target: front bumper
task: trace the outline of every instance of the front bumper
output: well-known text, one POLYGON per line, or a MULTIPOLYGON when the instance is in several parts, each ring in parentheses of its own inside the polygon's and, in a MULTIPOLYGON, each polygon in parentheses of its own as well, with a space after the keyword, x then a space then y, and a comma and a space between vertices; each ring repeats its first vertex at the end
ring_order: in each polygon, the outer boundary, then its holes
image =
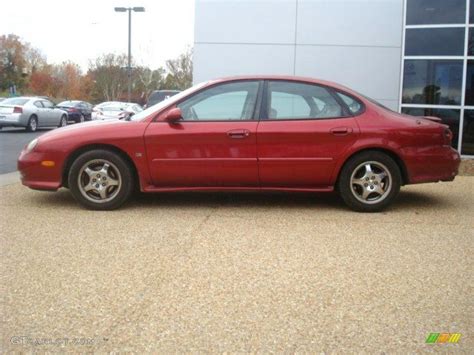
POLYGON ((33 151, 28 153, 24 151, 20 154, 17 164, 18 169, 20 173, 22 184, 30 188, 40 190, 49 190, 54 191, 61 187, 62 177, 62 170, 57 158, 46 153, 33 151), (55 166, 44 166, 40 163, 44 161, 55 161, 55 166))
POLYGON ((459 153, 450 146, 430 146, 432 147, 415 148, 417 149, 409 148, 403 150, 405 164, 406 164, 409 182, 411 184, 444 181, 452 181, 458 173, 459 166, 461 161, 459 153))

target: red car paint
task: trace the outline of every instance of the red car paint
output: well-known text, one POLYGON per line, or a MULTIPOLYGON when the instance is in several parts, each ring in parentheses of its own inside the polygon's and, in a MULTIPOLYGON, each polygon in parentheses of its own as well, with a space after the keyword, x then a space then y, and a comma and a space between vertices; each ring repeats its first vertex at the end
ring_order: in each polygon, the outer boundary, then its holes
POLYGON ((23 184, 34 189, 55 190, 66 184, 68 169, 73 159, 82 151, 96 147, 109 147, 126 155, 136 168, 141 190, 147 192, 189 190, 263 190, 332 191, 344 162, 359 151, 373 149, 385 151, 396 159, 403 173, 405 184, 453 180, 457 173, 461 157, 450 145, 446 126, 426 118, 413 117, 392 112, 379 106, 362 96, 342 86, 324 81, 306 78, 279 76, 250 76, 213 80, 193 91, 198 91, 224 83, 243 80, 273 80, 294 81, 330 87, 349 94, 363 103, 365 108, 362 113, 351 117, 311 120, 268 120, 236 121, 202 122, 184 121, 170 124, 164 117, 182 99, 170 98, 167 105, 140 121, 99 121, 66 127, 46 133, 40 137, 37 146, 30 152, 23 150, 17 162, 23 184), (55 165, 51 167, 40 165, 43 160, 55 161, 55 165))

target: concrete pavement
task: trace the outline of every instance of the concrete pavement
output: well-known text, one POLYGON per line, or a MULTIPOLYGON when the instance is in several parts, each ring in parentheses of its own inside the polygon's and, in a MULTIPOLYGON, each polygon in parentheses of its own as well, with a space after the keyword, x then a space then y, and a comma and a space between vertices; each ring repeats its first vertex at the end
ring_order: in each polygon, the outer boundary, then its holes
POLYGON ((336 196, 307 194, 219 194, 188 193, 140 196, 124 208, 111 212, 95 212, 81 209, 67 190, 51 193, 31 191, 17 184, 0 187, 1 283, 2 351, 53 351, 216 352, 280 352, 399 353, 432 351, 467 353, 473 350, 474 177, 459 177, 452 183, 419 185, 404 187, 396 203, 387 213, 363 214, 348 211, 336 196), (424 344, 430 332, 455 332, 463 334, 458 344, 424 344))

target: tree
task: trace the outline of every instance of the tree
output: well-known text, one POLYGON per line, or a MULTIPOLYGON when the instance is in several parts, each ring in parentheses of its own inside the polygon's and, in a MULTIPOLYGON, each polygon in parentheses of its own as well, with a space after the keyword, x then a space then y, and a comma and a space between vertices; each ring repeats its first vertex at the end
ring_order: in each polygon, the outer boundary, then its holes
POLYGON ((25 57, 27 46, 21 42, 20 37, 13 34, 0 36, 0 90, 6 90, 12 85, 16 85, 18 90, 22 89, 26 84, 25 74, 27 74, 27 63, 25 57))
POLYGON ((185 53, 181 54, 178 58, 166 61, 166 65, 168 72, 166 79, 166 89, 172 89, 183 90, 192 86, 192 71, 193 67, 192 58, 192 49, 188 49, 185 53))
POLYGON ((124 54, 118 55, 111 53, 109 54, 105 54, 97 58, 94 62, 90 62, 88 73, 94 82, 95 83, 93 92, 92 94, 95 101, 110 101, 117 100, 118 98, 123 96, 127 88, 127 74, 124 68, 127 64, 127 58, 124 54))

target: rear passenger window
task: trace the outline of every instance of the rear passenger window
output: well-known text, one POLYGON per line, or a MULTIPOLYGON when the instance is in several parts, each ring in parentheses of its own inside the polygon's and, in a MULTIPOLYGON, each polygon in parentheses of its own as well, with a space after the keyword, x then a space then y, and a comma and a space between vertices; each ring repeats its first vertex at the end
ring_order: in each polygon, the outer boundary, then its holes
POLYGON ((342 107, 328 89, 318 85, 307 84, 294 82, 280 81, 269 81, 268 86, 267 100, 268 104, 267 108, 268 118, 273 120, 308 119, 320 119, 340 117, 344 115, 342 107))
POLYGON ((340 92, 337 92, 337 94, 344 102, 347 106, 349 110, 352 114, 359 114, 362 109, 362 105, 360 102, 353 98, 347 95, 340 92))

